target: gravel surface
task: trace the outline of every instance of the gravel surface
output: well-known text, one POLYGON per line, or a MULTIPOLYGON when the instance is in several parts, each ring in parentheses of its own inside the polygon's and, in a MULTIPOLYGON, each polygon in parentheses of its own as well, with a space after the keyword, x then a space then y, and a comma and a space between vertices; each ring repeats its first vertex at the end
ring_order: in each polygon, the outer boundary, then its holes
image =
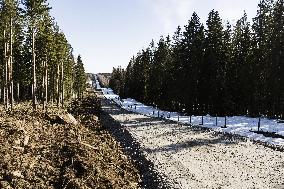
MULTIPOLYGON (((128 134, 138 145, 129 148, 139 147, 139 151, 145 159, 153 164, 153 168, 161 178, 161 182, 165 182, 164 187, 169 186, 172 188, 259 188, 284 188, 284 153, 247 140, 242 140, 231 135, 218 134, 214 132, 197 127, 193 127, 182 125, 172 122, 124 111, 119 108, 115 105, 106 100, 103 103, 103 111, 110 115, 117 123, 116 128, 111 128, 114 130, 119 129, 128 134)), ((121 138, 123 138, 123 133, 120 132, 121 138)), ((156 187, 147 187, 151 189, 156 187)), ((164 188, 161 184, 160 188, 164 188)))

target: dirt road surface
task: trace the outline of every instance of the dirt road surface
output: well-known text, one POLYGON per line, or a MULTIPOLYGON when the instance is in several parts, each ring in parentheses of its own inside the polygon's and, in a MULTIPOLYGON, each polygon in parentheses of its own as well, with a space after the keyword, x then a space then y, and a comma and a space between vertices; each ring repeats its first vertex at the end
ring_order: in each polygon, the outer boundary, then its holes
POLYGON ((117 124, 106 124, 124 145, 134 157, 143 169, 142 172, 145 171, 143 180, 145 188, 228 188, 259 188, 263 189, 274 188, 284 188, 284 153, 272 149, 231 135, 218 134, 214 132, 197 127, 193 127, 182 125, 176 123, 133 113, 122 110, 113 103, 107 100, 103 100, 103 111, 117 124), (145 168, 150 164, 150 168, 145 168))

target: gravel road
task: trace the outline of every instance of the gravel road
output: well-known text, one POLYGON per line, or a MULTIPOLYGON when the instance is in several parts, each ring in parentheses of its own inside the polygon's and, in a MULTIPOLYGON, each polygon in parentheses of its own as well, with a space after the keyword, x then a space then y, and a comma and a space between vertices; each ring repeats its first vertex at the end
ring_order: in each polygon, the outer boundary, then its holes
POLYGON ((107 100, 102 100, 104 114, 117 124, 105 123, 110 130, 119 137, 120 142, 124 143, 125 148, 129 148, 129 151, 142 169, 142 181, 144 188, 182 188, 186 189, 191 188, 259 188, 263 189, 270 188, 284 188, 284 153, 258 144, 229 135, 220 134, 198 127, 192 127, 184 125, 180 125, 176 123, 133 113, 122 110, 118 107, 107 100))

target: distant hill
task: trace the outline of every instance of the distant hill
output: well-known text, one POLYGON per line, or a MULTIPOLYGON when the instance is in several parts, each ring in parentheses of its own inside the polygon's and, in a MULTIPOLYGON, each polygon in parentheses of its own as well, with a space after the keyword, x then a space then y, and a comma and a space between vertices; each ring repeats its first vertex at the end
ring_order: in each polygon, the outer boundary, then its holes
POLYGON ((109 81, 111 77, 111 73, 98 73, 97 76, 99 81, 103 88, 104 87, 108 87, 109 85, 109 81))

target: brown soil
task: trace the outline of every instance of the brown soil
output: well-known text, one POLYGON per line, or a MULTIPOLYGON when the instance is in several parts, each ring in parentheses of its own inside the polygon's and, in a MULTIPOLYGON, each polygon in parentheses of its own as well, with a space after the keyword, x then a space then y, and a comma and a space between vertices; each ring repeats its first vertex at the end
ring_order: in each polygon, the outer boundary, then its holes
MULTIPOLYGON (((106 130, 102 128, 97 116, 99 112, 98 101, 91 97, 73 103, 71 109, 79 122, 77 125, 52 123, 46 119, 45 113, 40 111, 33 113, 29 104, 20 104, 15 107, 15 111, 11 112, 5 112, 1 106, 0 109, 0 188, 101 188, 138 188, 138 184, 140 180, 138 172, 131 160, 124 154, 120 145, 106 130)), ((64 112, 52 108, 53 113, 64 112)))

